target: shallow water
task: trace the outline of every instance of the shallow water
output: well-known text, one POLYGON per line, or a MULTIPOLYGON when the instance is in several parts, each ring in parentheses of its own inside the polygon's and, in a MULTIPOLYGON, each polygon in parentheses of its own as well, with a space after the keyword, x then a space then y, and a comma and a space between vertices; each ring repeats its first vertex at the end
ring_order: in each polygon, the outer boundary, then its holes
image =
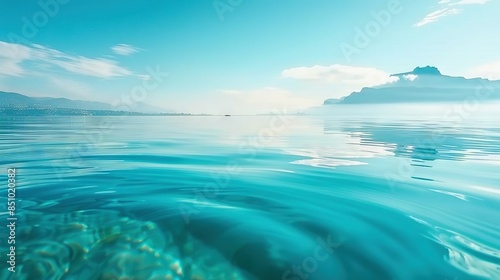
MULTIPOLYGON (((16 168, 17 193, 16 252, 16 273, 1 270, 0 279, 358 279, 500 279, 500 135, 499 119, 490 115, 486 118, 445 120, 429 118, 359 117, 262 116, 254 117, 66 117, 2 118, 0 122, 2 181, 7 182, 7 168, 16 168)), ((5 190, 1 200, 1 221, 7 222, 7 198, 5 190)), ((2 238, 0 247, 7 248, 7 238, 2 238)), ((7 234, 3 225, 2 236, 7 234)))

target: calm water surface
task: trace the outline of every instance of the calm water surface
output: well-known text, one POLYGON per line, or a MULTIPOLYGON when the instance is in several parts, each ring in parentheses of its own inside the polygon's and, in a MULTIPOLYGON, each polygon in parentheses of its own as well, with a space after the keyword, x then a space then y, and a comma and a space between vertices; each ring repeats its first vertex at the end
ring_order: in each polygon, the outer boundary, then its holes
MULTIPOLYGON (((7 182, 7 167, 16 168, 17 197, 16 248, 16 273, 1 270, 0 279, 307 279, 500 279, 500 128, 497 116, 468 120, 440 120, 417 117, 407 118, 274 116, 234 117, 68 117, 2 118, 0 122, 2 181, 7 182)), ((7 222, 7 199, 5 183, 0 208, 2 224, 7 222)), ((2 238, 2 267, 6 264, 7 238, 2 238)), ((2 225, 2 237, 9 234, 2 225)))

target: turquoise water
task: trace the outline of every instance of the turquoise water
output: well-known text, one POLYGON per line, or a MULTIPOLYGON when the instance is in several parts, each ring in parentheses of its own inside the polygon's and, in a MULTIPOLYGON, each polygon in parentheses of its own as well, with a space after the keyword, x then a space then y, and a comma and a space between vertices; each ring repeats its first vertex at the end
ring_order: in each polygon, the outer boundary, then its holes
MULTIPOLYGON (((387 111, 387 116, 313 117, 304 116, 212 117, 70 117, 2 118, 0 122, 2 181, 7 182, 7 168, 16 168, 17 193, 16 254, 16 273, 5 270, 7 238, 2 238, 2 279, 380 279, 500 279, 500 127, 497 117, 438 119, 418 117, 396 118, 387 111)), ((0 209, 2 222, 8 217, 5 184, 0 209)), ((2 225, 2 237, 8 234, 2 225)))

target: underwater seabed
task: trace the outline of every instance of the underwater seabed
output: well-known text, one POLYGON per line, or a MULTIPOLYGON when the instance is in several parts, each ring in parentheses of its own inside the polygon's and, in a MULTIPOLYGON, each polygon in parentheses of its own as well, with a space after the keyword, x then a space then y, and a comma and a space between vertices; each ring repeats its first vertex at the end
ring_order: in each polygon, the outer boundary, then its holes
POLYGON ((2 269, 0 279, 24 280, 43 279, 69 279, 129 280, 133 279, 164 280, 179 280, 183 279, 200 280, 218 279, 223 280, 253 279, 230 264, 216 251, 207 247, 198 240, 180 229, 176 234, 160 227, 156 222, 142 221, 123 216, 116 210, 87 210, 62 214, 53 214, 35 211, 24 211, 19 220, 16 235, 16 268, 14 273, 6 269, 2 269))

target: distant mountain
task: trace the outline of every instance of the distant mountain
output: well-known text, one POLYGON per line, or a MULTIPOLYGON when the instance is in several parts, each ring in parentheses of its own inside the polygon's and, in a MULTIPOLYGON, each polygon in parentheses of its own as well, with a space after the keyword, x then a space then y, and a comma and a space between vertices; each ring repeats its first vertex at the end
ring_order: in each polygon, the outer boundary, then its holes
MULTIPOLYGON (((123 110, 127 108, 125 105, 118 108, 106 103, 89 101, 74 100, 63 98, 55 98, 43 97, 39 98, 26 96, 18 93, 6 92, 0 91, 0 108, 4 109, 23 109, 27 110, 40 109, 45 110, 52 109, 73 109, 91 111, 95 111, 99 110, 104 111, 114 111, 123 110)), ((144 103, 136 103, 129 111, 140 113, 172 113, 167 110, 149 105, 144 103)))
POLYGON ((336 99, 333 98, 325 100, 323 105, 331 105, 340 103, 343 100, 341 99, 336 99))
POLYGON ((391 75, 391 77, 398 77, 397 81, 380 86, 363 88, 360 92, 354 92, 340 100, 330 99, 325 100, 324 105, 339 104, 382 103, 430 102, 464 101, 469 98, 473 98, 476 94, 485 99, 500 99, 500 81, 492 81, 480 78, 468 79, 461 77, 455 77, 443 75, 436 67, 428 66, 424 67, 417 67, 413 71, 391 75))

